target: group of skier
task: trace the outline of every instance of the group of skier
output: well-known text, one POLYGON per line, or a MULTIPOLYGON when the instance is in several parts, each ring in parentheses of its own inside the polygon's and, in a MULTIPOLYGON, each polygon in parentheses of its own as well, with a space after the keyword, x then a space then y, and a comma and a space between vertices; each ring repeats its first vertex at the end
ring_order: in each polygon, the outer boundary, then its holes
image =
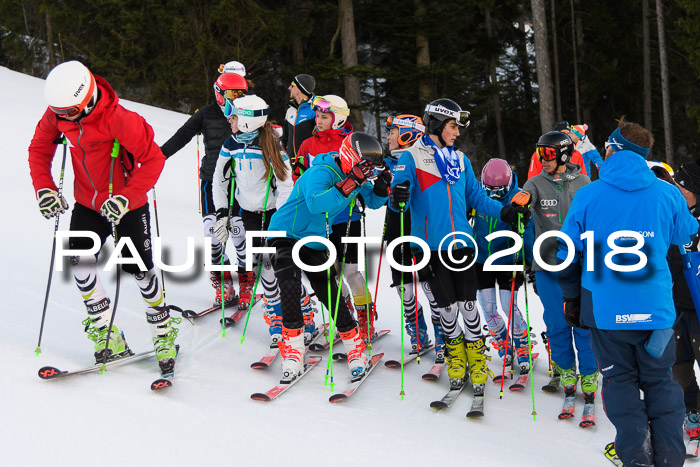
MULTIPOLYGON (((203 134, 205 151, 200 170, 203 231, 212 242, 212 264, 231 265, 225 246, 233 240, 238 268, 238 295, 230 271, 211 273, 216 306, 252 307, 256 282, 262 284, 264 308, 273 348, 282 354, 282 384, 289 384, 304 374, 304 355, 318 334, 311 295, 327 310, 343 344, 351 374, 358 380, 371 368, 367 347, 375 336, 376 305, 359 264, 358 244, 342 242, 342 237, 364 237, 364 210, 386 208, 383 241, 387 244, 404 234, 419 238, 431 251, 428 259, 416 244, 406 243, 393 250, 393 260, 402 265, 423 264, 417 275, 391 268, 392 286, 398 292, 414 356, 434 348, 437 363, 445 361, 451 390, 460 390, 470 379, 476 398, 482 397, 489 377, 486 337, 506 365, 527 376, 534 365, 529 325, 518 307, 517 291, 530 277, 544 306, 547 346, 554 374, 549 390, 561 384, 572 401, 579 378, 586 403, 592 405, 597 389, 600 358, 609 361, 599 334, 592 342, 589 328, 609 329, 598 316, 588 290, 595 289, 591 278, 578 285, 570 267, 560 274, 547 267, 560 263, 566 250, 549 231, 569 231, 578 255, 585 254, 578 232, 585 221, 580 205, 572 201, 590 182, 591 162, 600 171, 602 184, 607 166, 586 136, 587 126, 560 122, 538 139, 523 190, 508 161, 493 158, 484 165, 479 181, 468 158, 454 143, 470 122, 470 113, 448 98, 428 102, 422 117, 408 114, 389 115, 386 120, 388 152, 374 136, 352 130, 349 105, 338 95, 316 95, 314 77, 297 74, 289 87, 290 105, 281 128, 271 122, 267 101, 250 93, 244 66, 236 61, 222 66, 214 85, 216 101, 199 109, 160 149, 155 143, 153 131, 141 116, 123 109, 109 84, 77 61, 59 64, 47 77, 45 95, 48 105, 29 148, 29 165, 40 210, 47 219, 67 211, 68 205, 50 174, 51 162, 61 134, 69 141, 75 177, 75 201, 69 230, 96 231, 103 244, 109 235, 132 238, 147 271, 126 264, 122 269, 134 276, 143 297, 161 372, 174 372, 178 318, 171 317, 151 258, 148 192, 155 184, 166 161, 198 134, 203 134), (252 231, 286 231, 285 236, 256 240, 276 249, 274 254, 247 255, 244 233, 252 231), (423 307, 416 294, 419 282, 428 302, 435 341, 430 340, 423 307), (308 266, 322 266, 314 272, 303 270, 313 291, 306 290, 295 254, 308 266), (492 270, 494 265, 524 265, 528 274, 492 270), (525 249, 499 256, 491 265, 492 255, 512 248, 519 236, 525 249), (324 242, 305 242, 311 236, 327 238, 336 250, 335 260, 324 242), (493 232, 513 230, 517 235, 488 239, 493 232), (593 305, 595 319, 584 313, 579 322, 577 312, 593 305), (490 336, 483 335, 479 303, 490 336), (459 233, 467 233, 476 241, 456 239, 459 233), (576 214, 576 227, 567 214, 571 208, 576 214)), ((97 254, 71 257, 75 280, 89 314, 84 324, 98 363, 118 359, 130 353, 122 332, 114 323, 111 303, 96 271, 97 254)), ((668 243, 690 244, 690 235, 697 232, 697 220, 687 210, 676 213, 668 243)), ((609 140, 607 157, 630 149, 641 157, 645 146, 627 142, 618 129, 609 140)), ((695 192, 700 192, 700 167, 689 177, 690 166, 683 170, 689 208, 694 209, 695 192)), ((694 396, 686 395, 686 406, 698 410, 696 379, 679 369, 678 374, 694 396)), ((698 336, 697 316, 691 311, 679 339, 698 336)), ((622 458, 636 441, 619 435, 621 427, 617 426, 622 458)), ((85 238, 71 237, 71 249, 89 249, 85 238)), ((606 375, 610 390, 617 398, 615 375, 606 375)), ((698 353, 688 346, 686 367, 698 353)), ((690 297, 676 307, 692 309, 690 297)), ((678 204, 681 193, 664 194, 678 204)))

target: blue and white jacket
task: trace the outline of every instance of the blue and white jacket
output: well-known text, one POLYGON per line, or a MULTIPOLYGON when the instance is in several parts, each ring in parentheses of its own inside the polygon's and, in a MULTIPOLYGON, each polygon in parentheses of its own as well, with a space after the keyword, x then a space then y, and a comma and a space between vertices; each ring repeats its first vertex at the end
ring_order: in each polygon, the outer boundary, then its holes
MULTIPOLYGON (((367 207, 377 209, 384 205, 387 198, 377 196, 373 191, 373 184, 365 183, 360 187, 356 189, 346 198, 334 185, 347 177, 335 161, 336 152, 317 155, 311 168, 304 172, 294 185, 292 192, 286 203, 272 216, 268 230, 286 231, 286 238, 300 239, 310 236, 326 237, 326 212, 330 222, 343 211, 349 211, 350 203, 357 195, 361 195, 367 207)), ((308 243, 307 246, 317 249, 326 249, 321 243, 308 243)))
POLYGON ((596 148, 590 141, 586 135, 581 139, 580 139, 576 146, 576 150, 580 152, 583 158, 586 170, 586 172, 590 178, 591 170, 591 161, 596 167, 599 171, 603 163, 603 160, 599 152, 596 148))
MULTIPOLYGON (((429 136, 424 136, 401 155, 394 171, 393 187, 406 181, 410 181, 410 199, 406 206, 410 208, 411 220, 411 235, 425 240, 432 251, 438 251, 442 238, 449 237, 443 242, 442 249, 447 249, 453 238, 466 240, 467 246, 474 247, 473 243, 463 236, 448 235, 457 232, 462 232, 473 235, 472 228, 467 219, 467 207, 472 206, 489 216, 499 218, 502 205, 497 201, 489 198, 476 178, 469 160, 461 151, 457 151, 460 163, 460 178, 452 185, 448 185, 441 176, 434 159, 434 148, 427 145, 423 140, 429 136)), ((462 246, 454 244, 453 248, 462 246)))
MULTIPOLYGON (((672 281, 666 257, 670 244, 682 246, 698 231, 698 222, 689 211, 686 202, 677 188, 657 178, 648 167, 644 158, 632 151, 622 150, 611 155, 600 168, 600 182, 588 184, 577 191, 561 230, 572 240, 575 247, 575 262, 560 273, 560 282, 564 298, 581 298, 581 322, 584 326, 610 330, 647 330, 672 328, 676 317, 672 294, 672 281), (623 230, 639 232, 645 241, 641 251, 647 258, 647 264, 637 272, 615 272, 604 264, 604 259, 612 250, 608 244, 610 235, 623 230), (583 232, 593 232, 594 242, 580 240, 583 232), (588 271, 586 265, 590 254, 594 270, 588 271)), ((612 256, 611 261, 617 265, 632 265, 639 263, 639 257, 628 252, 612 256)), ((622 236, 613 241, 619 247, 634 247, 636 240, 629 236, 622 236)), ((560 260, 566 258, 567 248, 560 242, 558 256, 560 260)))
POLYGON ((273 172, 266 206, 264 206, 265 196, 267 189, 267 172, 264 165, 262 149, 259 145, 259 137, 249 144, 240 143, 233 134, 226 139, 221 149, 213 176, 212 191, 215 209, 228 208, 232 176, 235 177, 235 198, 243 210, 254 212, 267 211, 273 209, 279 209, 289 197, 293 187, 290 164, 287 155, 281 152, 287 170, 286 178, 283 182, 278 175, 273 172))

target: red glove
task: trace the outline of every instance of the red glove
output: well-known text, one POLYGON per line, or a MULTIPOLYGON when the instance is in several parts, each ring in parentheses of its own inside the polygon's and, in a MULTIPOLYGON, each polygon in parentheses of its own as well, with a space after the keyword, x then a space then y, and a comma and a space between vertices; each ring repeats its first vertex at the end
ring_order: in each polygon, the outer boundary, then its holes
POLYGON ((346 198, 357 188, 367 181, 369 177, 373 174, 374 168, 374 164, 367 160, 363 160, 354 165, 344 180, 335 184, 335 186, 346 198))

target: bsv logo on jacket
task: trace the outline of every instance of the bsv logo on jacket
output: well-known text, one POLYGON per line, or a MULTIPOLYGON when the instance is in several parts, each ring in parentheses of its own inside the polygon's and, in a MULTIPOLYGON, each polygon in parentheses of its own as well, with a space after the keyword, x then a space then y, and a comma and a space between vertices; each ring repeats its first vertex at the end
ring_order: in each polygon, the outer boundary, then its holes
POLYGON ((637 323, 651 322, 651 314, 624 314, 622 315, 616 315, 616 323, 630 324, 637 323))
POLYGON ((556 207, 558 204, 558 200, 554 199, 544 199, 540 200, 540 205, 543 207, 556 207))

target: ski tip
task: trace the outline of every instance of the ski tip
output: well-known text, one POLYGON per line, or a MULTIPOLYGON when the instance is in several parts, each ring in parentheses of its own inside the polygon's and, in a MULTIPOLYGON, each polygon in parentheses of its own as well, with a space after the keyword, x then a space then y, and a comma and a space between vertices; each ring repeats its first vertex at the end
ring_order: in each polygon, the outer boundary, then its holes
POLYGON ((428 381, 436 381, 438 378, 433 374, 430 373, 422 375, 422 379, 428 381))
POLYGON ((255 393, 250 396, 252 400, 268 402, 272 400, 271 399, 268 395, 261 393, 255 393))
POLYGON ((440 401, 434 401, 430 403, 430 407, 436 410, 440 410, 446 408, 447 406, 444 402, 440 401))
POLYGON ((182 309, 181 314, 184 318, 191 319, 195 319, 199 317, 199 315, 195 312, 192 310, 183 310, 182 309))
POLYGON ((401 366, 401 363, 395 360, 389 360, 385 362, 385 367, 392 368, 397 368, 401 366))
POLYGON ((52 379, 58 376, 64 372, 54 367, 49 366, 45 366, 38 370, 38 375, 40 378, 45 380, 52 379))
POLYGON ((329 397, 329 402, 334 403, 340 402, 346 400, 348 397, 344 394, 340 393, 342 394, 334 394, 329 397))
POLYGON ((347 355, 344 353, 334 353, 332 357, 334 361, 344 361, 347 359, 347 355))
POLYGON ((166 388, 172 386, 172 382, 170 380, 166 379, 158 379, 151 384, 151 390, 157 390, 166 388))
POLYGON ((570 413, 560 413, 557 417, 561 420, 565 420, 573 418, 574 415, 570 413))
POLYGON ((269 365, 266 364, 262 362, 254 362, 250 365, 252 369, 260 370, 269 368, 269 365))
POLYGON ((483 417, 484 415, 484 413, 480 411, 475 411, 471 412, 468 412, 466 416, 467 418, 472 419, 479 419, 483 417))
POLYGON ((582 421, 578 424, 581 428, 585 428, 593 426, 595 426, 595 422, 593 421, 588 420, 586 421, 582 421))

